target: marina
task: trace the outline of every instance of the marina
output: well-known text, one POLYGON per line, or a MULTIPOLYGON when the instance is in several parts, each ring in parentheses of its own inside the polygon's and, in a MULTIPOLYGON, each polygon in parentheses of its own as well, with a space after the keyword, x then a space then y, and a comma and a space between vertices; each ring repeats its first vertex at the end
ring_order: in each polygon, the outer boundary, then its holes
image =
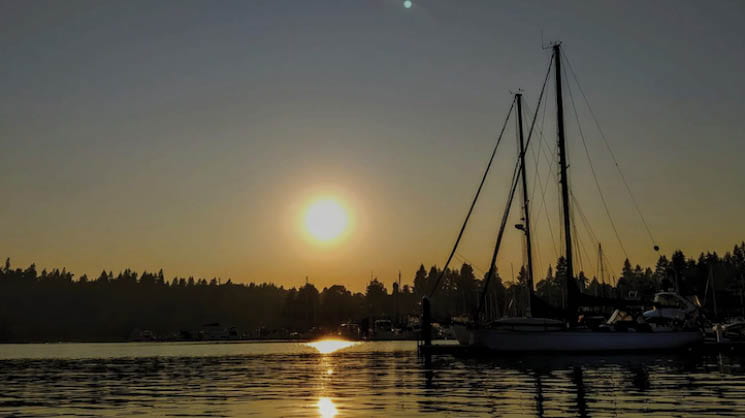
POLYGON ((290 418, 409 417, 745 417, 745 81, 745 1, 657 0, 653 1, 383 0, 102 2, 94 0, 1 0, 0 168, 0 417, 285 417, 290 418))

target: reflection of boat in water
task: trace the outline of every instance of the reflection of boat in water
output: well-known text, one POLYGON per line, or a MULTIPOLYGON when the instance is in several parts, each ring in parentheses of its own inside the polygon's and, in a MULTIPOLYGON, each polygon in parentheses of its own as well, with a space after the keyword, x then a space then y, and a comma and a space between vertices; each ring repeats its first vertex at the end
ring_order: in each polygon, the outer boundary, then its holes
MULTIPOLYGON (((649 378, 655 377, 654 385, 659 385, 662 378, 657 375, 687 376, 699 365, 711 361, 711 357, 704 359, 697 355, 692 356, 685 352, 671 354, 639 353, 623 353, 619 354, 599 353, 556 355, 552 353, 537 353, 518 355, 457 356, 447 361, 431 363, 432 368, 423 373, 425 388, 440 388, 445 384, 454 384, 450 381, 438 380, 438 369, 456 369, 472 376, 479 376, 485 390, 495 390, 491 393, 509 392, 517 389, 520 393, 516 402, 510 405, 519 406, 520 415, 551 416, 626 416, 637 410, 627 409, 615 402, 607 402, 609 394, 629 392, 636 395, 648 391, 653 385, 649 378)), ((674 411, 661 410, 650 412, 665 416, 674 415, 674 411)), ((665 409, 662 401, 657 407, 665 409)), ((499 415, 494 411, 490 415, 499 415)), ((472 388, 475 383, 469 382, 472 388)))
MULTIPOLYGON (((523 137, 522 108, 522 94, 516 93, 505 124, 516 106, 519 143, 519 154, 513 174, 512 185, 484 286, 481 295, 478 311, 473 320, 453 326, 460 345, 499 351, 552 351, 571 352, 649 350, 669 350, 681 348, 700 342, 703 338, 698 326, 698 308, 675 293, 665 292, 656 294, 654 309, 635 316, 624 310, 626 306, 639 303, 582 294, 574 276, 573 263, 572 217, 570 209, 570 196, 564 126, 560 44, 554 44, 553 53, 526 142, 523 137), (556 99, 561 209, 564 243, 564 265, 563 273, 566 289, 566 308, 561 309, 551 306, 536 296, 533 287, 533 273, 525 155, 552 66, 554 66, 556 99), (527 262, 528 317, 508 318, 487 322, 480 316, 489 283, 496 273, 496 260, 515 191, 521 182, 522 193, 522 223, 515 226, 525 234, 527 262), (600 306, 617 308, 610 320, 600 326, 594 327, 579 324, 577 320, 580 307, 600 306)), ((470 210, 454 248, 454 253, 470 215, 470 210)), ((478 198, 480 186, 471 209, 478 198)))
POLYGON ((628 332, 611 331, 605 332, 587 329, 570 329, 558 331, 513 331, 482 327, 476 328, 468 328, 464 326, 456 326, 456 335, 460 344, 479 347, 497 351, 514 352, 537 351, 587 352, 596 351, 663 350, 682 348, 701 341, 700 331, 640 332, 626 331, 628 332))

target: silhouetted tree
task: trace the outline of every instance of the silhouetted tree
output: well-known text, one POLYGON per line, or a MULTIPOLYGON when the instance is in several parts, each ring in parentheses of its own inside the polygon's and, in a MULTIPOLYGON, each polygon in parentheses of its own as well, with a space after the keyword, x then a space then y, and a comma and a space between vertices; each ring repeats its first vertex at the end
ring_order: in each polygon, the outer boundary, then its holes
MULTIPOLYGON (((310 282, 299 288, 287 289, 266 283, 235 284, 232 280, 175 277, 168 281, 163 271, 138 273, 126 268, 117 274, 104 270, 93 280, 84 275, 78 279, 65 269, 43 269, 40 273, 34 263, 25 268, 15 268, 7 257, 0 271, 0 342, 87 340, 110 341, 129 339, 134 330, 150 330, 160 336, 197 335, 202 325, 218 323, 225 327, 234 326, 253 336, 288 336, 290 331, 305 332, 314 327, 324 327, 330 330, 344 322, 362 323, 371 319, 388 318, 405 327, 407 316, 419 314, 421 296, 429 294, 441 271, 435 266, 420 265, 413 277, 412 285, 394 283, 391 294, 377 277, 369 282, 364 293, 352 293, 340 284, 328 287, 319 292, 310 282)), ((716 296, 719 317, 745 315, 745 241, 721 256, 714 252, 701 253, 697 259, 688 258, 680 251, 675 251, 670 258, 660 256, 653 270, 625 261, 616 288, 595 278, 588 279, 582 271, 576 272, 577 283, 586 293, 607 297, 628 297, 630 291, 636 291, 642 301, 650 301, 656 291, 677 287, 682 295, 699 297, 708 316, 713 317, 713 300, 716 296)), ((476 279, 472 266, 464 264, 457 270, 446 269, 433 299, 433 312, 437 320, 447 322, 454 316, 473 315, 481 302, 479 297, 485 285, 485 277, 476 279)), ((526 312, 527 294, 525 269, 521 269, 515 283, 504 284, 498 274, 493 277, 483 299, 481 317, 494 318, 505 315, 522 315, 526 312)), ((566 260, 560 258, 535 285, 537 296, 554 307, 566 307, 566 260)))

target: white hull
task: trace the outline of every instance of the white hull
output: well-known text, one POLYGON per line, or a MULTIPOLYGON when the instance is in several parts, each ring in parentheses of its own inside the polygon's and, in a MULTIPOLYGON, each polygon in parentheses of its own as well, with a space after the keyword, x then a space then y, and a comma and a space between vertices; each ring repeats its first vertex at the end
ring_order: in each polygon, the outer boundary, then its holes
POLYGON ((700 342, 703 338, 700 332, 694 331, 658 332, 604 332, 582 331, 509 331, 493 329, 469 329, 463 325, 455 325, 454 329, 459 343, 463 345, 503 352, 524 352, 528 351, 557 352, 628 351, 661 350, 679 349, 700 342))

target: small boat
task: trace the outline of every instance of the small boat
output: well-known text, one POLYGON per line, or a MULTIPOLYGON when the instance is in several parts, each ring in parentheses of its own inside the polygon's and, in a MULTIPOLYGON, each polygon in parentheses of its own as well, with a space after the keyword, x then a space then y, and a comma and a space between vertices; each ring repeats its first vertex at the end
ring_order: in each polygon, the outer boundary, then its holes
MULTIPOLYGON (((632 305, 639 306, 639 301, 626 301, 587 295, 580 291, 575 278, 573 268, 571 211, 563 114, 561 59, 560 43, 553 46, 553 55, 536 110, 537 114, 553 63, 555 79, 559 165, 563 227, 567 305, 565 309, 553 308, 536 296, 533 287, 533 271, 525 160, 526 146, 523 137, 521 94, 516 94, 507 121, 516 103, 520 154, 514 172, 512 186, 483 290, 478 312, 471 320, 453 326, 459 345, 502 352, 525 352, 529 351, 572 352, 670 350, 679 349, 701 342, 703 337, 699 324, 698 307, 673 292, 661 292, 655 295, 654 308, 639 315, 632 314, 625 309, 632 305), (508 318, 487 322, 479 316, 489 282, 495 275, 495 264, 510 207, 520 179, 522 184, 522 219, 524 223, 515 227, 525 233, 527 261, 528 317, 508 318), (602 306, 616 308, 609 320, 599 326, 592 327, 578 323, 578 314, 582 306, 602 306), (552 311, 555 315, 543 317, 542 313, 552 311)), ((456 242, 456 249, 471 212, 470 210, 456 242)), ((528 141, 534 128, 531 124, 528 141)), ((479 188, 471 210, 478 198, 479 188)))

